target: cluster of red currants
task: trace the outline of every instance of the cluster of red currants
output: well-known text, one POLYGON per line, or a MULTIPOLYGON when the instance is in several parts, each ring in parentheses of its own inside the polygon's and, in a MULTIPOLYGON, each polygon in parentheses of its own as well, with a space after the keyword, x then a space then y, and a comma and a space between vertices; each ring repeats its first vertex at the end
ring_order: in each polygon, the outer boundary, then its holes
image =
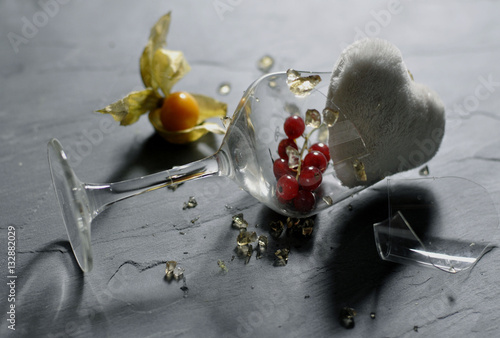
POLYGON ((323 143, 316 143, 308 147, 308 136, 305 137, 304 144, 300 151, 295 140, 303 135, 305 130, 305 125, 304 120, 299 116, 295 115, 287 118, 284 123, 284 131, 288 138, 281 140, 278 147, 278 153, 280 158, 274 161, 273 170, 277 181, 276 194, 279 201, 285 204, 291 203, 297 211, 304 212, 308 212, 315 208, 316 202, 316 197, 315 190, 321 185, 323 173, 326 169, 330 160, 330 156, 329 147, 323 143), (288 157, 290 156, 297 156, 296 161, 288 157), (307 148, 307 155, 303 156, 307 148))

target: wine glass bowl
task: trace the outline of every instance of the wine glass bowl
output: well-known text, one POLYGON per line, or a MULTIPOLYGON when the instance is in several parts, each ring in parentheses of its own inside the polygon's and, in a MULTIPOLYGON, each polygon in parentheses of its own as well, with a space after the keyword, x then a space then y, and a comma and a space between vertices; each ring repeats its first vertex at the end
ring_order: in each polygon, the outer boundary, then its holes
MULTIPOLYGON (((315 191, 315 205, 306 211, 299 211, 291 202, 284 202, 276 196, 277 180, 273 171, 273 161, 279 158, 278 149, 280 141, 286 137, 282 126, 287 117, 298 114, 304 118, 307 110, 314 109, 320 112, 325 108, 327 92, 331 73, 325 72, 295 72, 305 77, 313 76, 322 79, 319 83, 306 90, 299 92, 290 88, 289 74, 283 72, 266 75, 257 80, 247 89, 233 115, 220 149, 213 155, 198 161, 150 175, 116 183, 91 184, 81 182, 75 174, 59 141, 52 139, 48 145, 48 157, 54 186, 72 248, 79 265, 84 272, 91 270, 93 261, 91 242, 91 221, 102 211, 118 201, 174 184, 210 176, 223 176, 229 178, 255 198, 270 208, 283 215, 294 217, 306 217, 311 216, 363 189, 362 185, 353 188, 345 187, 335 174, 335 168, 344 165, 343 159, 350 159, 346 156, 334 163, 330 162, 322 177, 322 183, 315 191)), ((308 134, 307 144, 303 145, 301 141, 297 142, 299 148, 306 148, 319 140, 328 144, 328 128, 320 129, 316 132, 308 134)), ((353 138, 351 129, 351 138, 345 142, 354 140, 363 145, 361 136, 357 135, 353 138)))

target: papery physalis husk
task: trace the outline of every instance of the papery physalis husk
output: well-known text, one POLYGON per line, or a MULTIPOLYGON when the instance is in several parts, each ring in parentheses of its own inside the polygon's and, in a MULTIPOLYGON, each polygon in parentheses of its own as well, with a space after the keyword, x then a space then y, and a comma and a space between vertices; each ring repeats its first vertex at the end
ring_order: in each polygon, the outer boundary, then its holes
POLYGON ((197 101, 200 111, 199 118, 195 127, 179 131, 166 131, 160 120, 160 108, 163 101, 170 93, 173 86, 191 69, 182 52, 165 49, 166 45, 166 39, 171 19, 171 13, 169 12, 158 20, 151 30, 149 38, 140 59, 140 70, 143 83, 147 87, 145 90, 131 93, 124 98, 98 111, 98 112, 110 114, 122 125, 129 125, 135 123, 141 115, 149 111, 149 119, 155 129, 163 138, 172 143, 186 143, 195 141, 209 132, 220 134, 224 134, 226 130, 217 124, 204 121, 210 118, 216 117, 221 118, 226 116, 227 108, 226 104, 207 96, 198 94, 191 94, 197 101))
POLYGON ((116 121, 120 122, 120 125, 126 126, 134 123, 138 120, 140 116, 149 111, 151 111, 157 108, 159 102, 158 97, 152 89, 150 88, 144 90, 131 92, 125 97, 96 112, 111 114, 116 121))

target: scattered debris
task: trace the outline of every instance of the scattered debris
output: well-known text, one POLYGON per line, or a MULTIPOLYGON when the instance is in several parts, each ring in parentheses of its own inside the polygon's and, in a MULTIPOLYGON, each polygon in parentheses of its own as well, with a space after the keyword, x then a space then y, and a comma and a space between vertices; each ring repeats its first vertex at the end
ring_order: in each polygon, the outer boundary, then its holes
POLYGON ((370 318, 373 319, 377 318, 376 317, 376 316, 375 312, 371 312, 370 314, 370 318))
POLYGON ((219 259, 217 262, 218 265, 223 272, 228 272, 228 269, 224 261, 219 259))
POLYGON ((419 170, 419 174, 422 176, 428 176, 430 174, 428 166, 427 165, 425 166, 419 170))
POLYGON ((271 236, 275 239, 279 238, 283 232, 283 231, 285 227, 284 223, 280 220, 276 221, 272 221, 270 224, 270 232, 271 236))
POLYGON ((275 252, 275 256, 278 258, 275 261, 274 265, 277 266, 285 266, 287 263, 290 250, 287 248, 282 248, 284 249, 279 249, 275 252))
POLYGON ((418 332, 419 327, 415 325, 413 328, 413 331, 418 332))
POLYGON ((348 329, 353 329, 355 324, 354 319, 355 315, 356 317, 356 312, 353 308, 345 307, 340 310, 340 315, 339 317, 341 325, 348 329))
POLYGON ((254 242, 257 240, 257 236, 256 232, 251 232, 244 230, 242 232, 241 230, 237 238, 237 244, 240 246, 244 246, 254 242))
POLYGON ((248 225, 248 223, 244 218, 242 213, 235 215, 232 218, 232 226, 237 229, 247 229, 248 225))
POLYGON ((169 281, 173 279, 178 280, 183 277, 184 271, 184 269, 178 266, 176 261, 167 261, 166 264, 166 272, 165 270, 166 277, 169 281))
POLYGON ((198 204, 196 200, 193 196, 190 196, 188 202, 184 202, 183 209, 184 210, 188 209, 189 208, 195 208, 198 204))
POLYGON ((190 221, 192 224, 193 224, 199 220, 201 218, 199 216, 195 218, 190 221))

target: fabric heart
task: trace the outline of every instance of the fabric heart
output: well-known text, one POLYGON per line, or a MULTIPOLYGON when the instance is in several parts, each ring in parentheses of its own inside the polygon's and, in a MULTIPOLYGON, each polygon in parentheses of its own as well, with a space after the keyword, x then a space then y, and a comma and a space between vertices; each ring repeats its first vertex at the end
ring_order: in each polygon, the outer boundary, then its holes
POLYGON ((401 53, 398 48, 386 41, 378 39, 364 39, 354 43, 343 51, 334 68, 329 89, 326 106, 331 109, 340 110, 340 116, 336 124, 329 128, 329 144, 336 174, 343 184, 349 187, 371 185, 387 176, 417 167, 431 159, 437 151, 443 138, 445 125, 444 107, 437 94, 425 86, 413 81, 413 77, 404 64, 401 53))

